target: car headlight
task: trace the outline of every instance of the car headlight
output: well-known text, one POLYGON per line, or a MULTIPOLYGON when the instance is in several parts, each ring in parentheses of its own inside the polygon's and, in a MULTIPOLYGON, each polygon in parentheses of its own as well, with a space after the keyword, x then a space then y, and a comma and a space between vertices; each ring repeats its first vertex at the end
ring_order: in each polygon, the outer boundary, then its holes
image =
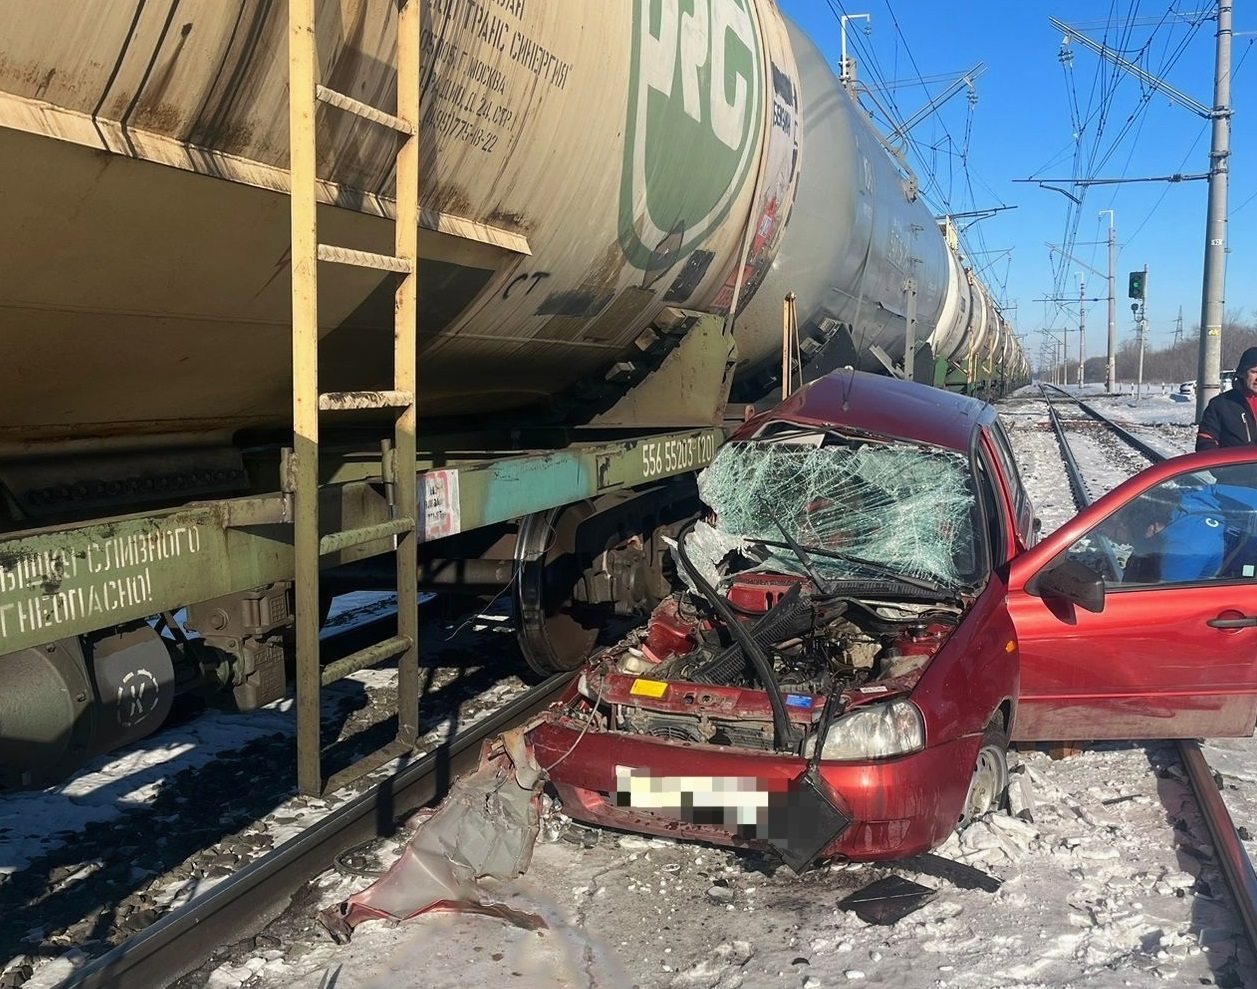
MULTIPOLYGON (((822 760, 853 761, 883 758, 915 752, 924 748, 925 740, 923 719, 917 707, 907 700, 900 699, 885 703, 862 706, 833 722, 826 733, 821 750, 822 760)), ((803 756, 810 758, 815 750, 815 734, 805 743, 803 756)))

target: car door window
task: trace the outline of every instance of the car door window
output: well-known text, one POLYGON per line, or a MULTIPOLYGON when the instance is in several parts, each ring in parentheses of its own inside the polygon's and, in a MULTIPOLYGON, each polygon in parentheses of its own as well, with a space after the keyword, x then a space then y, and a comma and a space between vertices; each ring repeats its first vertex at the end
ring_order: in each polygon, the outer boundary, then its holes
POLYGON ((1027 496, 1018 471, 1010 443, 1000 422, 996 420, 991 423, 990 435, 994 452, 1000 463, 1014 500, 1014 508, 1019 514, 1026 505, 1027 496))
POLYGON ((1011 500, 1011 518, 1014 536, 1020 537, 1029 545, 1035 541, 1035 532, 1033 528, 1033 510, 1027 493, 1021 481, 1008 439, 998 419, 995 419, 984 433, 991 453, 998 463, 1007 488, 1008 496, 1011 500))
POLYGON ((1073 543, 1065 552, 1102 577, 1108 589, 1257 579, 1257 464, 1247 463, 1176 475, 1128 502, 1073 543))

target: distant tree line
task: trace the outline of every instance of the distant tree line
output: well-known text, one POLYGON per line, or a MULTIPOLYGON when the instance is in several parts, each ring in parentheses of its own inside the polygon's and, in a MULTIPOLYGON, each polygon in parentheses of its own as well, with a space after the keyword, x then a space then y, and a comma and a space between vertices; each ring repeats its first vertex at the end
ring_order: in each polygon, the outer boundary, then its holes
MULTIPOLYGON (((1200 345, 1199 326, 1189 330, 1185 328, 1181 341, 1156 349, 1145 344, 1143 359, 1143 381, 1176 383, 1195 379, 1197 375, 1200 345)), ((1257 322, 1240 312, 1224 317, 1221 340, 1221 370, 1233 369, 1244 349, 1257 345, 1257 322)), ((1115 361, 1117 381, 1131 382, 1138 379, 1139 351, 1138 333, 1127 329, 1124 333, 1120 331, 1115 361)), ((1108 355, 1088 356, 1084 370, 1084 380, 1090 383, 1104 383, 1108 355)), ((1078 360, 1065 363, 1067 380, 1077 381, 1078 360)), ((1088 338, 1094 333, 1101 333, 1101 340, 1105 340, 1106 326, 1093 324, 1088 327, 1088 338)), ((1088 349, 1096 349, 1093 343, 1088 349)))

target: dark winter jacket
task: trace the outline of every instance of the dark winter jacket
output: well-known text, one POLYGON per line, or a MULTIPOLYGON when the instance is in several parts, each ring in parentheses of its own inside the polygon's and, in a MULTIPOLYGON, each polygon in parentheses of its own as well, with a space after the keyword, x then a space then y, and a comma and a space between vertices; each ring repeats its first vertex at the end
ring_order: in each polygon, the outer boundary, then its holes
POLYGON ((1197 452, 1224 447, 1231 447, 1257 443, 1257 425, 1243 389, 1238 385, 1216 396, 1207 405, 1199 423, 1195 447, 1197 452))

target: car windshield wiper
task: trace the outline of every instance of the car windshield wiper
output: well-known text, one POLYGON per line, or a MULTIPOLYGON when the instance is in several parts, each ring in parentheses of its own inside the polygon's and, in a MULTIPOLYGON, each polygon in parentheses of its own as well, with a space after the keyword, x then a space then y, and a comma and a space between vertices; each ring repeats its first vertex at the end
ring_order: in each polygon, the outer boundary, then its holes
POLYGON ((810 546, 804 547, 792 540, 783 543, 759 538, 758 542, 768 546, 789 549, 797 554, 811 573, 810 561, 806 559, 806 553, 844 561, 863 567, 900 583, 937 593, 955 592, 953 588, 948 588, 938 582, 902 574, 883 564, 872 561, 847 553, 830 549, 826 547, 810 546), (799 550, 804 550, 803 556, 799 554, 799 550))
POLYGON ((807 550, 794 539, 779 518, 774 514, 770 512, 771 517, 791 550, 802 563, 807 573, 821 594, 827 596, 833 594, 834 586, 818 572, 807 550))

